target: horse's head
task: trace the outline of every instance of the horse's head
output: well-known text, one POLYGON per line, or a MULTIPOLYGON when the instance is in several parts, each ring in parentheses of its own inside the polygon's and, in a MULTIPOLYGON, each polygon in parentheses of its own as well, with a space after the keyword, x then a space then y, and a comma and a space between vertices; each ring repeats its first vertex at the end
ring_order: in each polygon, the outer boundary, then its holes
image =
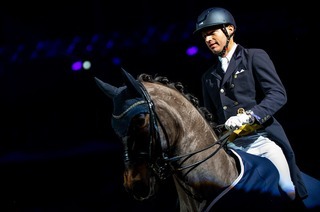
POLYGON ((157 170, 158 165, 155 166, 158 160, 159 147, 156 147, 156 139, 157 135, 155 127, 156 122, 152 107, 152 103, 145 92, 143 85, 124 70, 122 70, 126 80, 125 86, 121 87, 115 87, 96 78, 95 79, 98 85, 107 96, 113 99, 113 103, 112 126, 114 131, 122 139, 124 150, 124 186, 128 192, 132 194, 136 199, 141 200, 148 199, 154 196, 158 188, 157 184, 159 176, 159 172, 157 170))

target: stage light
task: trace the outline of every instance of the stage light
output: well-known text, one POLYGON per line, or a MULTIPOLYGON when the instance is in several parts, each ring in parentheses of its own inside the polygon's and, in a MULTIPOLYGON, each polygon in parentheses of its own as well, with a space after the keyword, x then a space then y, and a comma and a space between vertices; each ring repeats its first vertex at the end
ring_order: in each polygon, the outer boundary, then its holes
POLYGON ((194 46, 189 47, 186 51, 186 54, 189 56, 193 56, 197 54, 198 52, 198 47, 194 46))
POLYGON ((91 68, 91 62, 89 61, 84 61, 82 65, 83 69, 88 70, 91 68))
POLYGON ((75 71, 80 71, 82 68, 82 61, 77 61, 73 63, 72 66, 72 70, 75 71))
POLYGON ((91 62, 87 60, 83 61, 78 60, 80 61, 75 61, 72 65, 72 71, 75 71, 88 70, 91 68, 91 62))

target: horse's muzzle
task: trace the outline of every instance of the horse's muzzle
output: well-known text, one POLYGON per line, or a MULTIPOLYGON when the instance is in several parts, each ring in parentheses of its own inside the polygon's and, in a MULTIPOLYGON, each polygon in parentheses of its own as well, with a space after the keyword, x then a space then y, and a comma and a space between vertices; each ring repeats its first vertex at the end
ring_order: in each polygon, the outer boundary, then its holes
MULTIPOLYGON (((155 195, 156 185, 156 180, 154 176, 149 176, 149 174, 147 170, 136 172, 131 169, 126 169, 124 173, 124 184, 123 184, 127 192, 131 195, 137 200, 143 201, 151 198, 155 195)), ((141 171, 141 167, 139 167, 140 169, 141 171)))

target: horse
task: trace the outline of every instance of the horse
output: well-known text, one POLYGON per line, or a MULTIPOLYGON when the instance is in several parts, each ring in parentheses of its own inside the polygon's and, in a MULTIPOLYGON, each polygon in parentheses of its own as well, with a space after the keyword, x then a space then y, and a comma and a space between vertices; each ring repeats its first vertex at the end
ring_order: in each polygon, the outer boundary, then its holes
POLYGON ((278 185, 279 175, 274 165, 267 159, 240 151, 228 149, 226 144, 231 141, 230 136, 238 136, 231 133, 222 134, 221 130, 212 120, 212 116, 205 107, 200 107, 198 99, 190 93, 185 92, 184 86, 179 82, 175 83, 162 76, 153 76, 143 73, 139 75, 136 79, 122 68, 125 84, 119 88, 94 77, 95 81, 100 89, 113 101, 113 109, 111 123, 114 131, 122 142, 123 146, 123 160, 124 164, 123 179, 123 185, 128 193, 139 201, 146 201, 156 196, 162 181, 173 179, 178 198, 178 208, 181 212, 190 211, 212 211, 222 209, 244 209, 250 211, 270 211, 274 210, 281 211, 298 208, 283 195, 278 185))

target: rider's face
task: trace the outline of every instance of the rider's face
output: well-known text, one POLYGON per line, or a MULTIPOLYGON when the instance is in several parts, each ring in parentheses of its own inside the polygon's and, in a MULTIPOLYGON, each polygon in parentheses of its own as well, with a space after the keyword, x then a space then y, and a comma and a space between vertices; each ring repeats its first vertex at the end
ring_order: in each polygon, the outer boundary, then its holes
MULTIPOLYGON (((205 29, 201 32, 205 42, 208 48, 215 54, 219 54, 223 49, 227 42, 227 38, 225 34, 223 32, 221 28, 208 28, 210 29, 205 29)), ((233 27, 228 27, 230 26, 226 27, 226 28, 229 34, 233 32, 233 27)))

